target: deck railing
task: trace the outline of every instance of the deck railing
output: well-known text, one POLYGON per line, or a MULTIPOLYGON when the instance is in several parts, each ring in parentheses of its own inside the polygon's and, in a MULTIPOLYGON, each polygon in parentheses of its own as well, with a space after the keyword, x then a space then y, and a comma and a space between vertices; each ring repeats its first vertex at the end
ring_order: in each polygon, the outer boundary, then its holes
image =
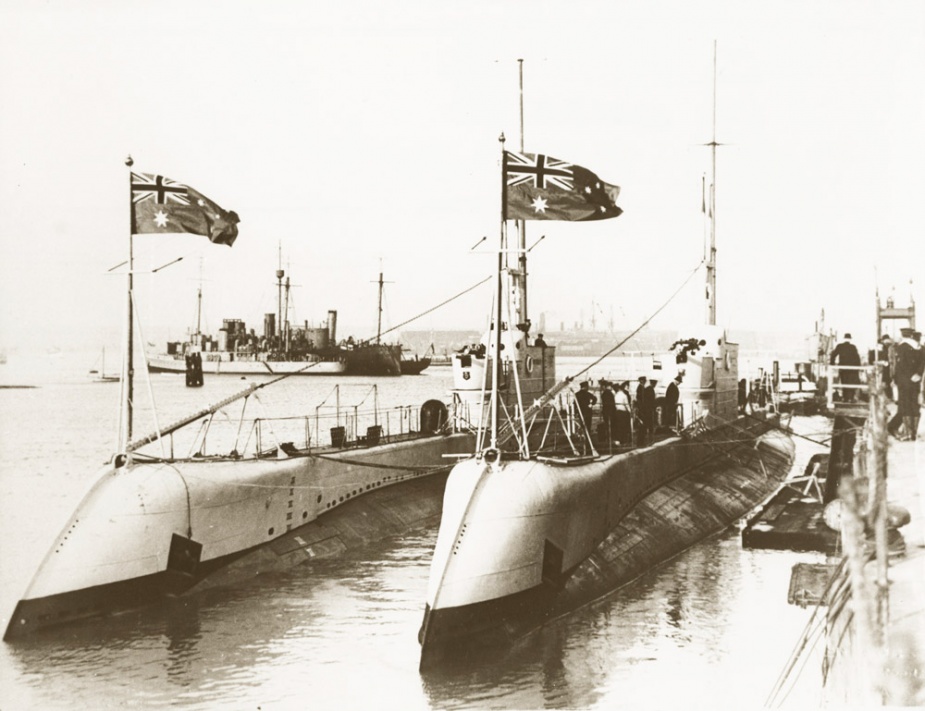
MULTIPOLYGON (((309 452, 321 449, 363 448, 400 440, 421 433, 421 410, 419 405, 402 405, 385 408, 379 407, 377 396, 346 405, 340 401, 338 391, 332 404, 324 401, 309 414, 270 417, 259 415, 248 416, 246 403, 238 414, 229 412, 230 407, 219 408, 166 433, 159 439, 151 439, 139 450, 140 454, 165 459, 223 457, 285 457, 297 452, 309 452)), ((465 421, 466 413, 460 413, 455 417, 451 416, 448 427, 465 421)))

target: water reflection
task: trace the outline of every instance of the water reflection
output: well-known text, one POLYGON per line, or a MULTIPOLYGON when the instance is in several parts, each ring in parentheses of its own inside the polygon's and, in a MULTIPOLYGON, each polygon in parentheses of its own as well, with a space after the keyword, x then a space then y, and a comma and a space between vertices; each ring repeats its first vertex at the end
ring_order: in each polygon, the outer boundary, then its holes
POLYGON ((455 666, 420 675, 418 636, 436 527, 403 537, 384 540, 339 559, 308 562, 288 569, 242 568, 245 576, 148 609, 67 627, 1 648, 0 708, 62 709, 134 706, 194 709, 235 708, 517 708, 753 708, 765 699, 805 623, 808 612, 786 606, 788 575, 797 557, 786 553, 743 551, 735 528, 698 545, 618 591, 540 629, 513 646, 472 657, 455 666))

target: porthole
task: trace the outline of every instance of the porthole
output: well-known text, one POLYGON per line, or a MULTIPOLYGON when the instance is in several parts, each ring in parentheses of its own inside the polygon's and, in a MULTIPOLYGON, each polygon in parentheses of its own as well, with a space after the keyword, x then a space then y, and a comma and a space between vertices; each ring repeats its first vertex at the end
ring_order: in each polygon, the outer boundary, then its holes
POLYGON ((268 535, 273 535, 274 533, 274 528, 271 527, 268 531, 268 535))

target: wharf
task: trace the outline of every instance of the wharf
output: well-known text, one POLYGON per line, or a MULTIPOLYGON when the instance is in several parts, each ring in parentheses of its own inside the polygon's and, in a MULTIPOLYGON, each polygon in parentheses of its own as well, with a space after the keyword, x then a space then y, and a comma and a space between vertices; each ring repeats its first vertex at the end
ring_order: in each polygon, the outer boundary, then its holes
POLYGON ((799 489, 793 480, 787 482, 758 513, 750 519, 742 533, 742 545, 747 549, 789 550, 801 552, 816 551, 835 556, 840 553, 839 533, 830 528, 824 521, 824 506, 820 497, 811 495, 811 489, 820 486, 805 478, 813 475, 809 474, 799 480, 806 485, 799 489))
MULTIPOLYGON (((920 681, 925 671, 925 571, 925 442, 920 431, 918 440, 913 442, 891 442, 888 452, 888 499, 899 504, 909 511, 912 521, 901 529, 905 544, 905 555, 889 560, 889 618, 886 631, 891 660, 895 669, 908 668, 911 659, 902 659, 914 651, 919 667, 913 671, 920 681)), ((918 703, 925 703, 925 685, 919 688, 918 703)))
POLYGON ((865 424, 868 408, 867 404, 835 403, 830 453, 814 455, 807 465, 803 475, 789 478, 767 503, 749 519, 742 533, 742 544, 745 549, 759 549, 805 551, 816 551, 831 555, 840 555, 840 534, 825 522, 826 504, 837 498, 838 480, 852 473, 855 443, 865 424))
POLYGON ((824 705, 863 707, 883 706, 896 707, 925 706, 925 594, 925 441, 890 443, 887 456, 889 502, 908 508, 912 520, 901 529, 905 544, 903 553, 889 556, 883 573, 886 584, 879 583, 879 564, 876 556, 854 570, 849 555, 847 569, 825 599, 826 612, 823 690, 824 705))

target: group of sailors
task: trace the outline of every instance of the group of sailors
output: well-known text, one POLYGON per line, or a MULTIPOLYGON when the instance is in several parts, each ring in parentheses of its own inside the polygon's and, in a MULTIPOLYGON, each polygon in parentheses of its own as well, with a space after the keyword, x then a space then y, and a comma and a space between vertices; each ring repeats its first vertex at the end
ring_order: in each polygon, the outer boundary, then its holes
MULTIPOLYGON (((640 375, 635 391, 635 397, 630 394, 630 381, 614 382, 603 379, 599 380, 600 403, 600 421, 596 431, 599 440, 626 446, 643 446, 654 441, 654 436, 658 426, 665 430, 676 431, 679 423, 678 411, 679 389, 684 374, 679 372, 668 385, 664 396, 656 397, 655 390, 657 380, 640 375)), ((574 396, 581 423, 587 432, 594 433, 594 407, 598 402, 598 398, 591 390, 589 381, 583 381, 574 396)))
MULTIPOLYGON (((869 364, 877 364, 881 367, 883 391, 887 398, 896 402, 897 410, 887 425, 890 434, 898 440, 915 440, 919 425, 922 394, 922 382, 925 371, 925 350, 922 345, 922 333, 910 327, 900 329, 901 340, 895 342, 889 334, 882 335, 877 348, 868 358, 869 364)), ((852 402, 857 399, 860 388, 860 371, 861 359, 856 347, 851 343, 851 333, 846 333, 843 340, 830 353, 830 364, 847 367, 838 369, 838 383, 849 387, 840 388, 839 400, 852 402)))
POLYGON ((901 328, 901 341, 896 343, 887 335, 883 336, 877 354, 877 360, 883 368, 883 382, 886 395, 897 402, 897 411, 887 425, 891 435, 900 441, 915 441, 919 427, 923 376, 925 372, 925 350, 922 345, 922 334, 912 328, 901 328))

